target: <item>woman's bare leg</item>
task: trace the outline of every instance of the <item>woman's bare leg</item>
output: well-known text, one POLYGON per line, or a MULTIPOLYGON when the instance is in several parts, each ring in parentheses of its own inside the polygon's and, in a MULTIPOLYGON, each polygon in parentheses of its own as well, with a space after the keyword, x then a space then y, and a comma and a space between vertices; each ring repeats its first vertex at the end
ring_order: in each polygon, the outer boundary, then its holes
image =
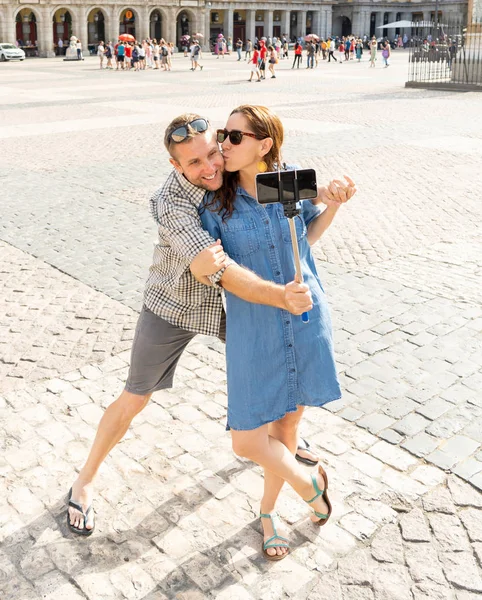
MULTIPOLYGON (((314 492, 310 474, 300 467, 293 454, 283 442, 269 435, 268 424, 254 430, 242 431, 231 430, 232 436, 233 451, 238 455, 249 459, 263 467, 265 471, 269 471, 281 480, 287 481, 303 500, 309 500, 314 496, 314 492)), ((318 512, 327 513, 329 508, 321 497, 311 504, 312 508, 318 512)), ((324 480, 318 475, 318 483, 320 487, 324 488, 324 480)), ((270 491, 270 495, 266 499, 267 503, 274 493, 270 491)), ((313 516, 313 520, 318 520, 313 516)))
MULTIPOLYGON (((299 423, 303 414, 304 408, 300 406, 295 413, 289 413, 279 420, 268 425, 268 434, 283 443, 293 455, 296 453, 299 423)), ((273 512, 278 498, 285 481, 270 471, 265 469, 264 474, 264 493, 261 502, 261 513, 268 514, 273 512)), ((269 520, 262 520, 266 539, 273 535, 271 524, 269 520)), ((286 553, 286 548, 281 547, 267 549, 268 554, 273 555, 277 554, 280 555, 286 553)))

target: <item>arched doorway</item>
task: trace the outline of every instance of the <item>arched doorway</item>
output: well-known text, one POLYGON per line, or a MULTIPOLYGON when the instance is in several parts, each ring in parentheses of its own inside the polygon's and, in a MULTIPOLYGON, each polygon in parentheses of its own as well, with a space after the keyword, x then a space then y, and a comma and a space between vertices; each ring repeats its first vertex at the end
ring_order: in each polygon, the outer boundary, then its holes
POLYGON ((88 16, 88 45, 97 45, 101 41, 105 41, 105 16, 101 9, 93 9, 88 16))
POLYGON ((351 31, 352 27, 351 20, 345 16, 337 16, 333 21, 333 35, 338 36, 348 36, 353 32, 351 31))
POLYGON ((191 20, 191 15, 187 11, 183 11, 177 16, 176 27, 176 42, 179 47, 179 41, 182 36, 187 35, 191 35, 196 32, 191 28, 193 24, 191 20))
POLYGON ((150 18, 149 35, 151 39, 153 38, 159 41, 162 37, 162 13, 157 9, 151 12, 150 18))
POLYGON ((347 17, 343 16, 342 19, 342 30, 341 32, 342 36, 348 36, 352 34, 352 27, 351 20, 347 17))
POLYGON ((53 14, 53 41, 55 53, 59 55, 65 54, 66 47, 68 46, 70 38, 72 35, 72 16, 70 12, 64 8, 60 8, 53 14), (63 43, 59 45, 59 40, 63 43))
MULTIPOLYGON (((35 14, 28 8, 24 8, 17 13, 16 18, 16 40, 20 46, 33 51, 37 49, 37 42, 38 38, 37 29, 37 19, 35 14)), ((31 54, 31 52, 26 52, 27 54, 31 54)))
POLYGON ((134 11, 129 8, 123 11, 120 16, 119 30, 119 34, 131 34, 135 39, 136 35, 136 19, 134 11))

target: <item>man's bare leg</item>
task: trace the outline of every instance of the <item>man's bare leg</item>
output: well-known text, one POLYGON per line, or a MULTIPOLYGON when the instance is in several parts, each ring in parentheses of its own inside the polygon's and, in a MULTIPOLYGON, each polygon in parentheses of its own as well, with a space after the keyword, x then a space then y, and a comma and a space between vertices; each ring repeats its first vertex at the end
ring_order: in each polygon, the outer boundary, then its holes
MULTIPOLYGON (((116 401, 107 408, 99 424, 95 439, 86 462, 72 487, 72 501, 80 504, 85 512, 92 502, 93 498, 93 481, 102 463, 110 451, 123 437, 127 431, 133 419, 146 405, 150 398, 150 394, 142 396, 133 394, 124 390, 116 401)), ((70 523, 76 527, 82 529, 84 525, 82 513, 69 506, 70 523)), ((92 512, 85 525, 87 529, 92 529, 94 522, 94 517, 92 512)))

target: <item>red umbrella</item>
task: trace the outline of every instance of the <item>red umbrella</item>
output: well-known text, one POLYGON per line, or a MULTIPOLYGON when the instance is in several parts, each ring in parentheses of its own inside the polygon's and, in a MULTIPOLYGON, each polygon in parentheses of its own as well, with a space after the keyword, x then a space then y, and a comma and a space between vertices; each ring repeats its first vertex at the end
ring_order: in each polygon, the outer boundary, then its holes
POLYGON ((200 33, 197 33, 193 36, 196 38, 204 38, 204 35, 200 33))
POLYGON ((118 39, 122 41, 131 42, 135 42, 135 37, 129 34, 121 34, 118 39))
POLYGON ((306 36, 305 36, 304 40, 307 41, 318 41, 319 39, 317 35, 315 34, 310 34, 306 36))

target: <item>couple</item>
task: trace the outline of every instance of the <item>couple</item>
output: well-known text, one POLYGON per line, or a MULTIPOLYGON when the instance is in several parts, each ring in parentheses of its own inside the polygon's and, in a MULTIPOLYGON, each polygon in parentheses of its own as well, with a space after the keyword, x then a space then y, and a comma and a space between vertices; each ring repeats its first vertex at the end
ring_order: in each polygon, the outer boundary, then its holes
POLYGON ((214 133, 206 120, 197 115, 183 115, 168 125, 164 140, 174 170, 151 200, 151 211, 158 226, 159 239, 146 286, 144 301, 133 344, 130 369, 124 392, 107 409, 101 421, 90 454, 70 492, 67 522, 73 532, 86 536, 93 532, 93 480, 106 455, 122 439, 135 415, 145 407, 154 391, 172 387, 174 371, 184 349, 197 332, 226 339, 228 382, 228 423, 235 453, 255 461, 265 469, 265 487, 260 509, 264 534, 263 552, 268 560, 282 560, 290 550, 288 540, 278 532, 274 508, 285 480, 315 509, 312 518, 317 525, 324 524, 332 510, 326 492, 328 481, 323 468, 311 476, 295 461, 299 423, 305 406, 320 406, 340 396, 333 355, 330 320, 326 301, 310 249, 330 224, 340 206, 355 193, 354 183, 334 181, 326 188, 320 188, 316 200, 303 202, 301 215, 296 218, 304 283, 296 282, 288 223, 279 204, 260 206, 255 199, 255 173, 274 169, 280 163, 284 129, 279 119, 265 107, 241 106, 233 111, 224 129, 214 133), (224 313, 219 289, 226 291, 228 311, 224 313), (310 310, 310 323, 303 324, 299 315, 310 310))

